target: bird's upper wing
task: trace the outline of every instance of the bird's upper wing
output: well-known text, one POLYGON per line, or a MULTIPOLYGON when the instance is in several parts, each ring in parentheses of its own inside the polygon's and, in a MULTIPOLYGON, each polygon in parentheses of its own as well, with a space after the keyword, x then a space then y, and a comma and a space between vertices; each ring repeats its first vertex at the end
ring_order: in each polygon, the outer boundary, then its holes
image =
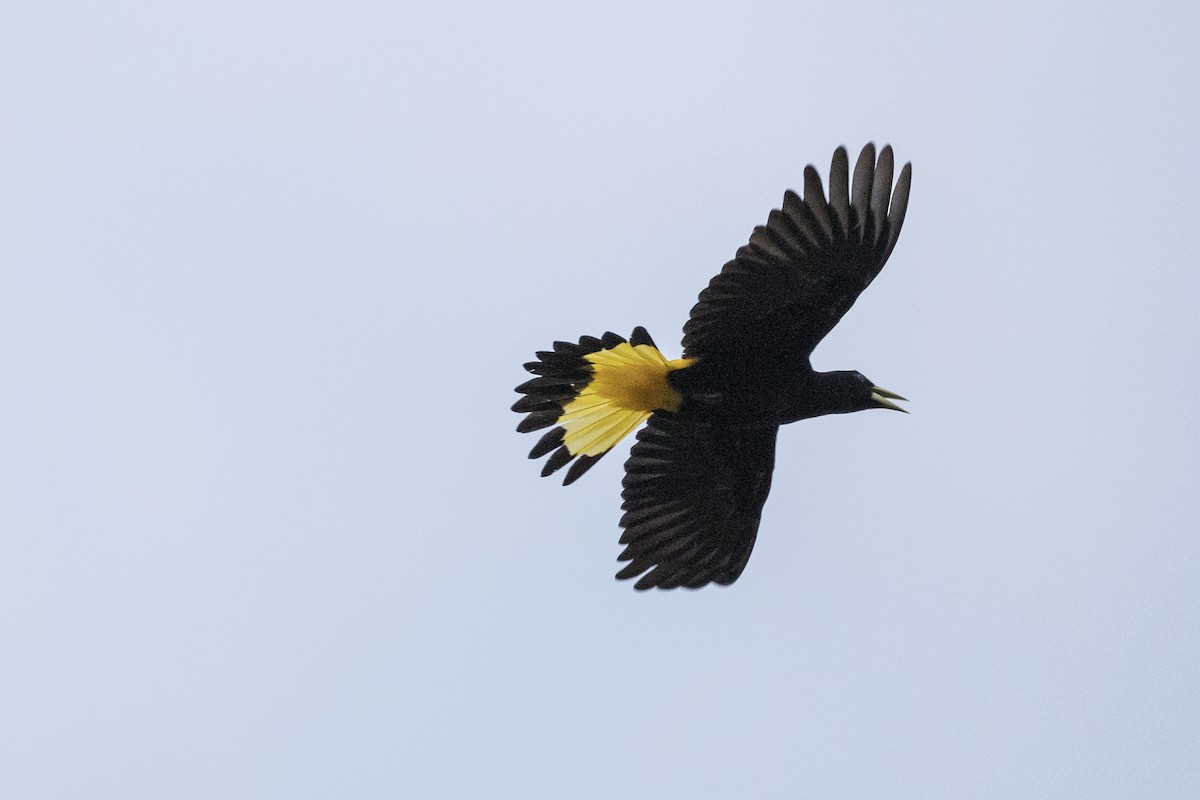
POLYGON ((762 509, 769 491, 774 463, 777 426, 733 428, 684 409, 678 413, 656 412, 641 431, 627 461, 623 489, 622 543, 627 545, 618 560, 630 562, 616 575, 620 580, 641 576, 634 588, 697 588, 709 583, 730 584, 738 578, 746 564, 755 541, 762 509))
POLYGON ((893 189, 893 152, 885 145, 876 161, 875 147, 868 143, 856 163, 851 189, 846 149, 839 147, 831 160, 829 200, 825 198, 820 178, 814 166, 805 167, 803 199, 790 189, 785 195, 782 209, 772 210, 766 225, 757 227, 749 240, 700 295, 684 328, 684 357, 728 356, 738 358, 807 358, 884 266, 897 240, 905 216, 911 181, 911 165, 905 164, 893 189))

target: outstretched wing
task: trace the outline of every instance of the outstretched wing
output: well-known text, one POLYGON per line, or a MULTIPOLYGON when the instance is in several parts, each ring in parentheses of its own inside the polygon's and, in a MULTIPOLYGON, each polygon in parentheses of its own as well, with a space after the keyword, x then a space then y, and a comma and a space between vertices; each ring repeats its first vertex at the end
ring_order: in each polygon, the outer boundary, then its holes
POLYGON ((786 191, 782 209, 772 210, 766 225, 757 227, 749 240, 700 295, 684 328, 684 357, 806 358, 883 268, 896 242, 905 216, 911 181, 911 165, 905 164, 893 189, 893 154, 890 146, 883 147, 877 162, 874 144, 867 144, 856 163, 851 189, 846 150, 839 146, 832 159, 829 200, 824 195, 820 178, 814 166, 805 167, 803 199, 791 190, 786 191))
POLYGON ((626 545, 618 560, 630 562, 615 576, 620 580, 641 576, 634 588, 697 588, 712 582, 730 585, 743 571, 756 539, 762 509, 769 491, 774 463, 777 426, 737 428, 715 423, 685 409, 678 413, 656 412, 639 434, 625 467, 621 542, 626 545))

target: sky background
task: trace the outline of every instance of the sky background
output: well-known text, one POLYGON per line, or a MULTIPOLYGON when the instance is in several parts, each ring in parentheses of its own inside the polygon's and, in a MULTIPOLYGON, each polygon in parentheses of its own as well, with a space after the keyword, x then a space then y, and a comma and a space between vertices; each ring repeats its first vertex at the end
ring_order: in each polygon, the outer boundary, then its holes
POLYGON ((0 790, 5 798, 1197 798, 1200 789, 1200 275, 1195 246, 1200 160, 1200 6, 1184 3, 601 3, 15 2, 0 7, 0 790), (784 429, 756 551, 734 587, 642 594, 615 580, 623 446, 571 488, 540 478, 510 407, 523 362, 555 340, 646 326, 671 358, 695 296, 814 162, 824 177, 835 146, 891 143, 915 173, 905 230, 886 270, 813 357, 818 369, 857 369, 910 399, 911 416, 877 412, 807 421, 784 429))

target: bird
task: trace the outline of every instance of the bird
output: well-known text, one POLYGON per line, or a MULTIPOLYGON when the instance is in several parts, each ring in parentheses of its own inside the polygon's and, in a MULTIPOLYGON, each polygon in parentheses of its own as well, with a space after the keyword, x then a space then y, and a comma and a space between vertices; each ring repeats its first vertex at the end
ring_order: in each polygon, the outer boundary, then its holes
POLYGON ((779 426, 805 419, 877 408, 906 411, 895 402, 907 399, 880 387, 856 371, 818 372, 811 366, 810 355, 880 272, 894 249, 906 214, 911 184, 911 163, 905 164, 893 186, 894 154, 889 144, 878 153, 871 142, 862 149, 851 176, 846 148, 838 147, 832 157, 827 198, 818 171, 811 164, 803 171, 803 195, 787 189, 782 202, 701 292, 683 329, 682 358, 667 359, 643 326, 635 327, 628 339, 611 332, 555 343, 523 367, 535 376, 515 388, 521 397, 511 409, 525 415, 516 428, 523 433, 550 428, 530 451, 530 459, 546 457, 542 477, 567 467, 563 485, 571 484, 642 423, 624 468, 618 581, 636 579, 635 590, 687 588, 734 584, 748 564, 771 485, 779 426))

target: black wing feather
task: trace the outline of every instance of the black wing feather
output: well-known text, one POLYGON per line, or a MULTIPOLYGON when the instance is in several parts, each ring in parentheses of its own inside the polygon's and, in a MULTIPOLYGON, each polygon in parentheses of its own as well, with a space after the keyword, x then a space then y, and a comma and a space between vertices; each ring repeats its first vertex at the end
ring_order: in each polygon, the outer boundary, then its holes
POLYGON ((729 585, 739 577, 754 546, 762 510, 770 488, 778 426, 734 428, 686 410, 676 413, 656 412, 638 435, 625 469, 621 542, 626 546, 618 560, 631 562, 616 574, 620 580, 641 576, 634 588, 697 588, 712 582, 729 585))
POLYGON ((848 157, 844 147, 835 151, 830 171, 829 196, 827 200, 818 173, 811 165, 804 170, 804 198, 788 190, 781 209, 771 212, 766 225, 756 228, 746 246, 742 247, 701 294, 684 329, 684 357, 717 356, 756 359, 806 359, 882 269, 897 240, 905 215, 911 183, 911 165, 905 165, 893 189, 894 156, 889 145, 877 154, 870 143, 861 152, 850 185, 848 157))

